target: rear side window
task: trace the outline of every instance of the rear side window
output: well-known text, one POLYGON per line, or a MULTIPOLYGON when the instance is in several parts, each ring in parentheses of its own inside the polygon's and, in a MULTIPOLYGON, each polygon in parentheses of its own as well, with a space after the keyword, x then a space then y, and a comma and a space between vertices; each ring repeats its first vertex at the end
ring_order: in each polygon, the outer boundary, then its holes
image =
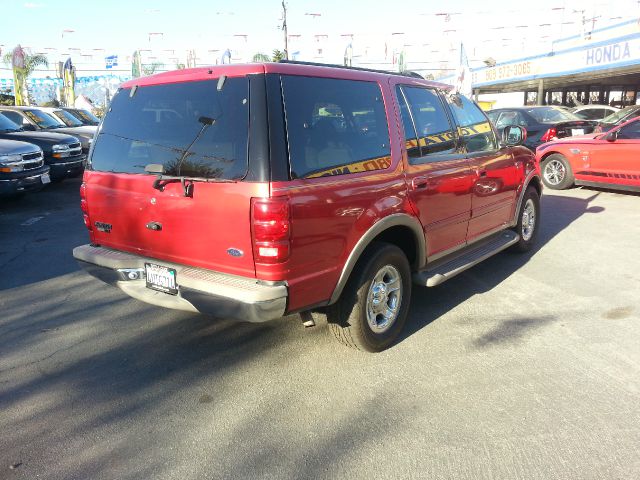
POLYGON ((405 131, 405 139, 410 159, 418 155, 409 153, 410 149, 414 149, 412 136, 417 132, 419 146, 421 150, 421 157, 437 154, 453 153, 456 147, 455 135, 438 93, 428 88, 397 86, 396 91, 399 98, 404 97, 409 107, 413 127, 409 128, 403 112, 403 124, 405 131))
POLYGON ((248 78, 226 78, 221 90, 217 89, 218 79, 211 80, 138 87, 135 91, 128 89, 121 90, 114 98, 95 143, 91 161, 93 170, 126 173, 143 173, 147 164, 163 164, 166 175, 202 178, 237 180, 245 177, 248 167, 248 78))
POLYGON ((460 135, 468 153, 491 151, 497 150, 497 141, 493 130, 487 118, 477 105, 462 95, 454 94, 449 97, 450 106, 453 113, 460 128, 460 135))
POLYGON ((311 178, 385 169, 390 166, 390 148, 388 126, 380 88, 377 83, 371 82, 292 76, 283 76, 282 80, 291 171, 292 178, 311 178))

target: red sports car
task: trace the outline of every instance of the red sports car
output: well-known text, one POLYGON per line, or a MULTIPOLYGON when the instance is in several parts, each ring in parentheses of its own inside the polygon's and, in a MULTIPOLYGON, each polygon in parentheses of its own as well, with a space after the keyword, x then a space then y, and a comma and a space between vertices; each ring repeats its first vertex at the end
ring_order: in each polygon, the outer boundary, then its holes
POLYGON ((576 185, 583 185, 635 191, 640 191, 640 118, 634 118, 605 133, 568 137, 540 145, 536 150, 536 156, 541 165, 542 179, 545 185, 552 189, 564 189, 576 185))

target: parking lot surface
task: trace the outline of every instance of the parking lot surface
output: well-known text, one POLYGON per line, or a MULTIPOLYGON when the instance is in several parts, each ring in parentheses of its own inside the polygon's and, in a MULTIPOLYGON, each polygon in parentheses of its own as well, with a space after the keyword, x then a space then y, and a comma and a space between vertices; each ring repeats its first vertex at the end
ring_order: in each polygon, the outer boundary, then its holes
POLYGON ((526 255, 500 254, 437 288, 414 288, 408 325, 400 343, 380 354, 364 354, 337 344, 322 325, 305 331, 297 315, 257 326, 158 308, 132 299, 81 272, 70 255, 73 247, 88 241, 79 206, 79 180, 71 180, 15 201, 2 201, 0 211, 0 479, 136 479, 279 478, 631 479, 640 473, 640 195, 585 189, 545 193, 542 202, 542 228, 537 247, 526 255))

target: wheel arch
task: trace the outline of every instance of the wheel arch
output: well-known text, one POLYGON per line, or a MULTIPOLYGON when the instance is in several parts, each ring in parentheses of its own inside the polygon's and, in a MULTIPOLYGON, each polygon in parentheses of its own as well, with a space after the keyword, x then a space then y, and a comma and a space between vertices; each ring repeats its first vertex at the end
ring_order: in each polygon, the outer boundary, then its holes
POLYGON ((542 194, 543 185, 541 178, 538 174, 536 170, 532 170, 529 174, 525 179, 523 183, 523 187, 518 197, 518 201, 516 206, 512 220, 511 227, 516 226, 518 222, 518 217, 523 199, 526 192, 529 186, 533 186, 536 190, 540 198, 542 194))
POLYGON ((329 305, 333 304, 340 298, 345 286, 358 262, 366 252, 368 248, 373 242, 381 241, 398 246, 406 255, 412 269, 418 269, 426 263, 426 242, 421 224, 416 218, 406 214, 400 213, 385 217, 374 224, 369 229, 358 241, 348 256, 330 300, 329 305))

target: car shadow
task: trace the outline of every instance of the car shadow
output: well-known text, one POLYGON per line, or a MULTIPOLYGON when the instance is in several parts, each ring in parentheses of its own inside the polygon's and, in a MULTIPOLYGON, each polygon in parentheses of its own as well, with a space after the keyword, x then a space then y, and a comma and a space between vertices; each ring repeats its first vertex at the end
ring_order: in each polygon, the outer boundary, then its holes
MULTIPOLYGON (((541 203, 540 227, 537 240, 532 250, 523 254, 512 253, 507 251, 486 260, 437 287, 426 287, 414 286, 407 323, 397 343, 401 343, 473 296, 490 291, 526 264, 549 242, 556 236, 585 214, 595 214, 603 212, 604 208, 592 204, 602 192, 594 192, 591 196, 584 198, 563 195, 546 194, 542 196, 541 203)), ((531 330, 541 322, 546 323, 549 319, 539 319, 518 318, 505 320, 497 330, 472 343, 479 347, 484 347, 492 343, 499 343, 505 336, 514 337, 531 330)))

